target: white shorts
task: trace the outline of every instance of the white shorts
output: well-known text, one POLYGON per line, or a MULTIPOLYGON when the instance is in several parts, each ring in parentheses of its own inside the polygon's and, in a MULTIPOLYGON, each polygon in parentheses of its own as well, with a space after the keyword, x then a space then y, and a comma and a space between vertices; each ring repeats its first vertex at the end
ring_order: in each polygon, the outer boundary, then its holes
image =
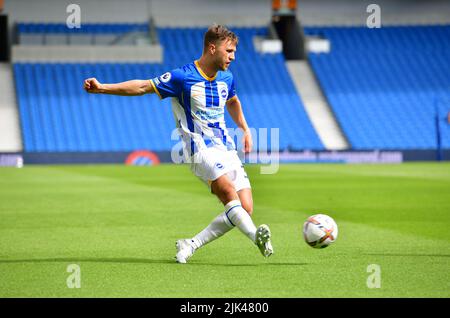
POLYGON ((251 188, 249 180, 242 163, 238 156, 236 151, 227 151, 212 147, 212 148, 203 149, 195 154, 191 166, 191 171, 199 178, 210 187, 210 183, 226 173, 234 185, 237 192, 245 188, 251 188))

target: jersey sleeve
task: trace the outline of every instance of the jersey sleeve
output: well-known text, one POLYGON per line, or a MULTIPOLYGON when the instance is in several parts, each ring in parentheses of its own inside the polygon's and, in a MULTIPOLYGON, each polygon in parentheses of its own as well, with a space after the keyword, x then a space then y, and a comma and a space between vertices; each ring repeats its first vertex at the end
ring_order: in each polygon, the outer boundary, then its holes
POLYGON ((163 74, 150 80, 151 84, 158 95, 161 99, 168 97, 176 97, 181 95, 185 73, 180 69, 177 69, 170 71, 163 74))
POLYGON ((232 98, 236 96, 235 83, 235 81, 233 77, 232 77, 230 82, 229 85, 228 92, 228 96, 227 101, 231 100, 232 98))

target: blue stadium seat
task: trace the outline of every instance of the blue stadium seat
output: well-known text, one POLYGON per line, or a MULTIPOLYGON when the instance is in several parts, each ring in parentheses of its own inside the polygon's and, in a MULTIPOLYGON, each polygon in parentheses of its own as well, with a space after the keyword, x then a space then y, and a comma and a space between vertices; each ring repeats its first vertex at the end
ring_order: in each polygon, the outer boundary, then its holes
POLYGON ((81 24, 81 28, 75 28, 71 29, 67 27, 65 23, 17 23, 17 29, 19 34, 24 33, 42 33, 46 34, 65 33, 79 33, 77 32, 86 33, 124 33, 132 31, 148 32, 149 28, 148 24, 144 23, 85 23, 81 24))

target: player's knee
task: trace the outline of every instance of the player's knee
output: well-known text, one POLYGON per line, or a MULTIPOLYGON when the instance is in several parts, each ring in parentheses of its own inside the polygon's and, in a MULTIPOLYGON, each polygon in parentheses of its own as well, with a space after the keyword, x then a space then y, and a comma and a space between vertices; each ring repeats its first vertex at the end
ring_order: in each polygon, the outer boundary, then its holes
POLYGON ((237 197, 236 191, 235 190, 233 186, 229 186, 224 189, 224 194, 227 199, 227 201, 235 200, 237 197))
POLYGON ((251 216, 252 216, 253 212, 253 204, 250 202, 245 201, 241 201, 242 208, 251 216))
POLYGON ((225 204, 231 201, 236 199, 237 195, 235 190, 233 186, 232 185, 229 185, 221 187, 217 192, 216 190, 217 193, 216 193, 220 200, 225 204))

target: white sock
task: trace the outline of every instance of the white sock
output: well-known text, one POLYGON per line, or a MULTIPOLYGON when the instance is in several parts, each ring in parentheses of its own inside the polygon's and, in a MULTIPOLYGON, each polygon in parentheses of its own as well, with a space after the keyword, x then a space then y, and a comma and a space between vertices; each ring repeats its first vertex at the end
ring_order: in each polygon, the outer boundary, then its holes
POLYGON ((207 227, 191 239, 191 242, 194 248, 197 249, 206 244, 220 237, 229 231, 234 228, 234 227, 227 218, 225 211, 216 217, 207 227))
POLYGON ((228 220, 231 224, 235 226, 253 242, 255 242, 256 228, 249 214, 243 209, 239 200, 234 200, 225 205, 225 214, 228 220))

